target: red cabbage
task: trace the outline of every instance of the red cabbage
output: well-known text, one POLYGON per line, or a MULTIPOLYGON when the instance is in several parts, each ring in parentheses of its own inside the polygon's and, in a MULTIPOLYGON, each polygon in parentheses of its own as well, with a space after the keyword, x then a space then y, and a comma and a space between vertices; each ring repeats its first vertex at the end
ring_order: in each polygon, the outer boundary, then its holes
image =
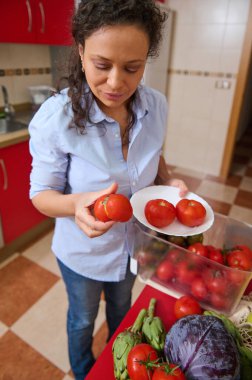
POLYGON ((178 364, 185 374, 187 380, 240 380, 240 375, 239 354, 232 336, 228 332, 225 328, 223 322, 218 318, 213 316, 195 315, 191 315, 180 319, 172 326, 166 337, 164 352, 169 362, 178 364))

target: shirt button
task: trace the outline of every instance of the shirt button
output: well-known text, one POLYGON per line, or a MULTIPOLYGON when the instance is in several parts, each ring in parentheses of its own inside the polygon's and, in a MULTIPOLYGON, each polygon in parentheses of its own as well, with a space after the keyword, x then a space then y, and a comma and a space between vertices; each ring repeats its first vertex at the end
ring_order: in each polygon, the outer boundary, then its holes
POLYGON ((132 185, 135 186, 136 184, 135 180, 134 182, 133 180, 132 185))
POLYGON ((117 133, 114 135, 117 139, 119 137, 118 133, 117 133))

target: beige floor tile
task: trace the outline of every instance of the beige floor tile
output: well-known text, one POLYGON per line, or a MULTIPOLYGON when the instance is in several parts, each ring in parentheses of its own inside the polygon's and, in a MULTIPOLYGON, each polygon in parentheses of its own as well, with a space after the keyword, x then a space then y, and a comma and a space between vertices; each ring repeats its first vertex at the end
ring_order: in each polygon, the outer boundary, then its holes
POLYGON ((229 213, 229 216, 235 219, 242 221, 251 225, 252 227, 252 213, 251 209, 249 209, 235 205, 232 205, 231 209, 229 213))
POLYGON ((234 201, 235 197, 237 193, 237 189, 233 187, 225 185, 220 183, 214 182, 208 180, 204 180, 200 185, 197 190, 197 194, 203 197, 208 197, 219 201, 228 203, 232 204, 234 201))
POLYGON ((252 192, 252 177, 250 177, 244 176, 242 180, 239 188, 242 190, 248 191, 252 192))
POLYGON ((58 266, 55 256, 51 250, 51 248, 52 232, 51 232, 45 236, 22 253, 22 255, 28 258, 34 262, 55 274, 61 277, 61 273, 58 266))
POLYGON ((60 280, 14 324, 11 329, 17 335, 36 350, 44 356, 65 373, 69 371, 70 367, 67 350, 66 321, 67 301, 64 284, 62 280, 60 280))
POLYGON ((205 173, 203 173, 189 169, 183 168, 175 168, 172 172, 174 178, 176 173, 177 173, 181 174, 195 178, 202 179, 205 177, 205 173))
POLYGON ((8 328, 5 324, 0 321, 0 337, 1 337, 7 332, 8 328))
POLYGON ((101 326, 104 322, 106 318, 105 313, 105 302, 106 301, 102 300, 100 302, 98 314, 95 322, 94 331, 93 335, 95 335, 100 328, 101 326))
POLYGON ((46 251, 51 249, 52 235, 53 237, 53 231, 51 231, 49 232, 37 241, 26 250, 22 253, 26 253, 27 254, 31 251, 36 250, 38 253, 43 254, 45 250, 46 251))
POLYGON ((0 314, 0 320, 9 326, 16 322, 25 313, 45 294, 61 279, 59 277, 26 258, 21 255, 14 260, 13 260, 7 265, 0 269, 0 287, 1 291, 0 314))

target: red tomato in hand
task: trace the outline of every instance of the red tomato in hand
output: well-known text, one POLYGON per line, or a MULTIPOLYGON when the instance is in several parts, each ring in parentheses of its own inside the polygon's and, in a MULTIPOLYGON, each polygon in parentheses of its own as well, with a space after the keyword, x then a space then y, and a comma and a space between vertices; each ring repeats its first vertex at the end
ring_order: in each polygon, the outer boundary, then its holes
POLYGON ((159 228, 165 227, 172 223, 174 220, 176 216, 176 211, 174 205, 169 202, 163 199, 154 199, 147 202, 144 210, 147 221, 152 225, 159 228))
POLYGON ((160 366, 155 369, 152 378, 152 380, 186 380, 186 378, 184 374, 180 368, 175 364, 169 363, 165 364, 160 366))
POLYGON ((190 227, 198 226, 202 224, 204 222, 206 214, 206 210, 204 206, 199 202, 195 200, 186 199, 182 199, 177 203, 176 208, 176 214, 179 221, 183 224, 190 227))
POLYGON ((111 220, 119 222, 125 222, 129 220, 132 216, 133 212, 129 199, 122 194, 110 194, 108 195, 104 195, 97 199, 94 205, 94 214, 97 219, 104 222, 111 220))
POLYGON ((135 380, 147 380, 151 379, 151 374, 152 376, 153 370, 152 369, 148 369, 144 363, 150 361, 155 361, 158 359, 158 355, 152 346, 146 343, 140 343, 133 347, 130 351, 127 358, 127 368, 130 379, 135 380))
POLYGON ((208 249, 201 243, 199 242, 197 242, 191 245, 187 248, 188 250, 195 253, 196 254, 200 256, 207 257, 208 257, 208 249))
POLYGON ((172 263, 167 259, 166 259, 160 263, 156 270, 156 275, 160 280, 165 281, 170 281, 173 276, 174 272, 174 268, 172 263))
POLYGON ((174 307, 174 312, 177 319, 181 318, 188 315, 197 314, 202 314, 202 309, 198 302, 191 296, 187 295, 184 295, 176 300, 174 307))
POLYGON ((227 263, 229 267, 238 269, 248 271, 252 269, 252 261, 251 257, 247 254, 247 252, 239 250, 235 249, 237 250, 230 251, 228 252, 227 257, 227 263))
POLYGON ((100 197, 96 200, 96 201, 94 205, 94 214, 96 218, 97 219, 103 222, 111 221, 110 220, 110 219, 107 215, 106 211, 105 210, 105 203, 107 202, 109 195, 104 195, 100 197))

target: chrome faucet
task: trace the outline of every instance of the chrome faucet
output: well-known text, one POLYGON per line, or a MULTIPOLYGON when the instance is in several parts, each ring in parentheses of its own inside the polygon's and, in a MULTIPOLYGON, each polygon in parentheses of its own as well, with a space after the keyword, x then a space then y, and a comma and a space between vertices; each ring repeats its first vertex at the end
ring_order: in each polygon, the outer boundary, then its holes
POLYGON ((7 89, 4 85, 1 85, 2 91, 4 102, 4 113, 6 117, 13 117, 15 115, 15 111, 13 106, 9 103, 9 98, 8 94, 7 89))

